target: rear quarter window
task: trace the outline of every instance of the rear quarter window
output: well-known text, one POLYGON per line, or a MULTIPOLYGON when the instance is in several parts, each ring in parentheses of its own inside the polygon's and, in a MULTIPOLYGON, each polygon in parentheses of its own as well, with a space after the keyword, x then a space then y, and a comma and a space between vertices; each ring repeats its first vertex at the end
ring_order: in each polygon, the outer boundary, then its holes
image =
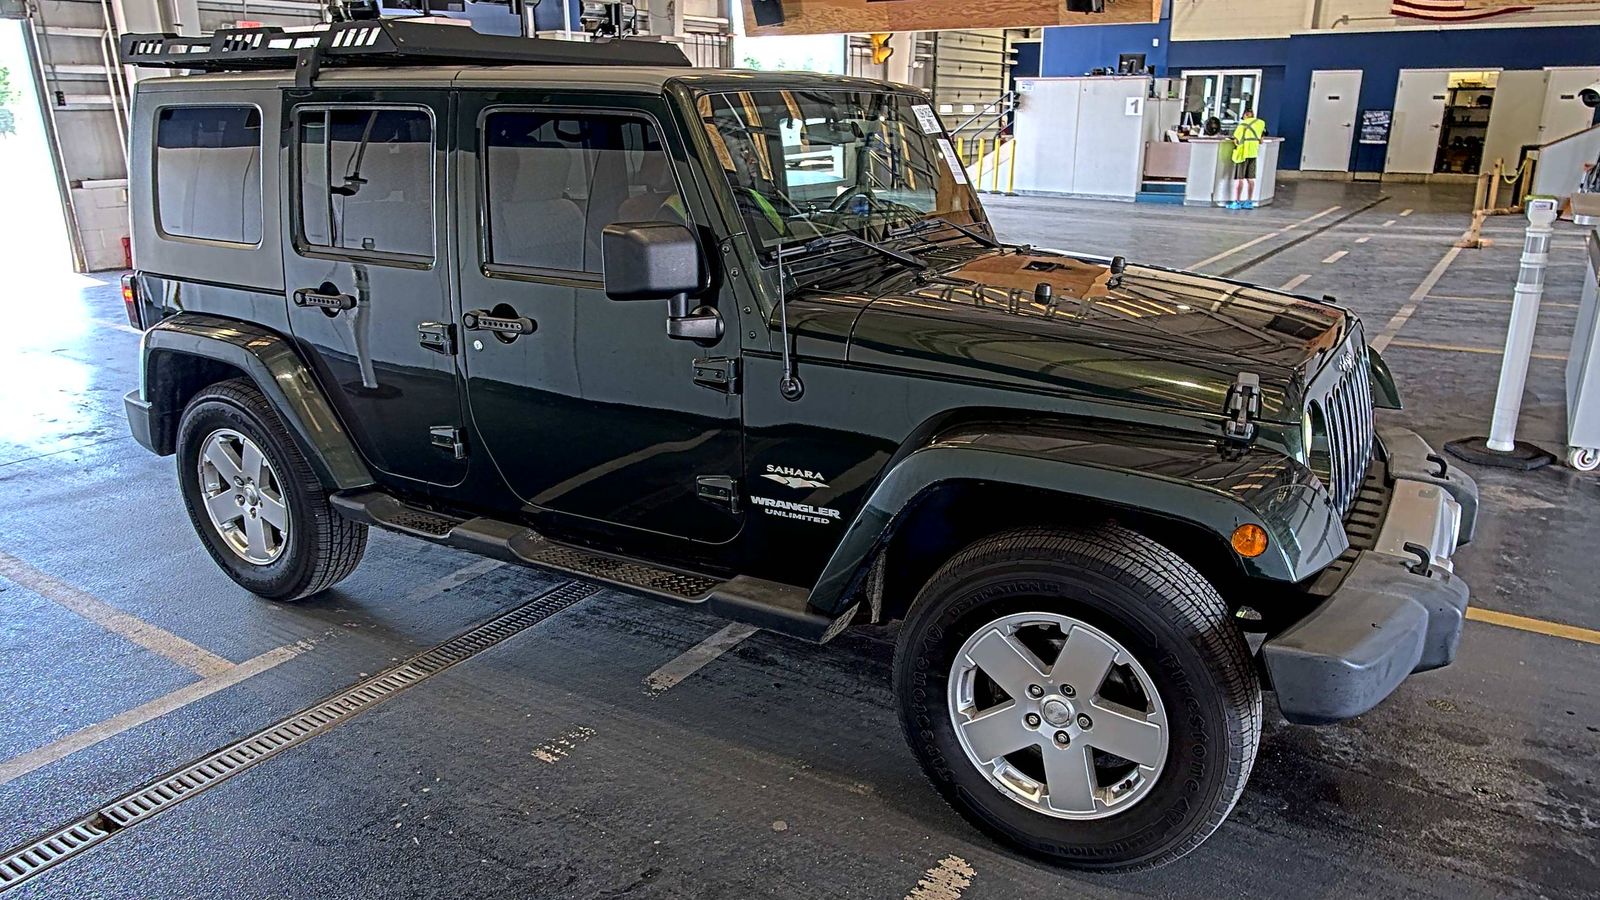
POLYGON ((156 124, 154 171, 157 227, 162 235, 256 246, 262 240, 262 131, 260 110, 253 106, 192 106, 162 108, 156 124))

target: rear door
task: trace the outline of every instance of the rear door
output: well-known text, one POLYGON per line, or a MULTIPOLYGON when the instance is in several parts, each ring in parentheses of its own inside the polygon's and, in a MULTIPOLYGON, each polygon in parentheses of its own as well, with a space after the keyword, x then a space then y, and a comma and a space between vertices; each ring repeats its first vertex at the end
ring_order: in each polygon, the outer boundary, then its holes
POLYGON ((697 360, 732 372, 737 364, 738 318, 732 302, 723 304, 727 335, 710 347, 666 336, 666 302, 612 302, 603 289, 600 241, 603 226, 620 221, 685 222, 701 233, 707 255, 717 251, 692 191, 691 171, 669 149, 665 104, 658 97, 582 97, 582 105, 525 102, 517 94, 463 93, 459 144, 474 149, 476 191, 461 190, 461 270, 463 358, 472 421, 500 473, 548 533, 596 540, 627 553, 682 542, 688 556, 715 560, 740 529, 736 481, 742 462, 741 409, 736 384, 697 384, 697 360))
POLYGON ((316 90, 294 99, 287 122, 290 168, 285 268, 292 332, 327 393, 372 466, 392 476, 444 485, 460 483, 467 466, 456 430, 462 423, 456 363, 447 341, 429 340, 430 332, 453 321, 446 215, 446 169, 450 95, 444 91, 316 90))

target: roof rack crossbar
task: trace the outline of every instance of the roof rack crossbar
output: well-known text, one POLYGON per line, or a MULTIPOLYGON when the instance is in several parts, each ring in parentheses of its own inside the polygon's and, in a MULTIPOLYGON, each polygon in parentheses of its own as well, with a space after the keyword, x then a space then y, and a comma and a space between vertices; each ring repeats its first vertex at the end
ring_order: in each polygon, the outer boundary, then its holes
POLYGON ((309 87, 323 67, 388 67, 430 65, 519 64, 523 65, 682 66, 691 65, 680 49, 671 43, 634 39, 614 39, 583 42, 481 34, 465 26, 407 21, 403 19, 378 19, 333 23, 308 29, 287 29, 273 26, 220 29, 207 36, 183 36, 167 33, 131 33, 120 36, 120 55, 124 65, 214 72, 231 71, 294 70, 298 87, 309 87))

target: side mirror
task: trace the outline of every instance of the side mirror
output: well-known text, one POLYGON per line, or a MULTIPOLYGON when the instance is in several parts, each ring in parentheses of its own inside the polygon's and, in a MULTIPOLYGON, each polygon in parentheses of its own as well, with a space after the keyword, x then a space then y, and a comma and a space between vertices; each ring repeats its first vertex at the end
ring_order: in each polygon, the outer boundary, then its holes
POLYGON ((714 344, 723 337, 724 320, 714 307, 694 304, 689 295, 703 289, 704 282, 699 243, 688 228, 680 224, 659 222, 615 223, 604 227, 602 235, 603 276, 607 295, 614 300, 623 301, 667 299, 667 333, 669 337, 694 341, 703 345, 714 344))

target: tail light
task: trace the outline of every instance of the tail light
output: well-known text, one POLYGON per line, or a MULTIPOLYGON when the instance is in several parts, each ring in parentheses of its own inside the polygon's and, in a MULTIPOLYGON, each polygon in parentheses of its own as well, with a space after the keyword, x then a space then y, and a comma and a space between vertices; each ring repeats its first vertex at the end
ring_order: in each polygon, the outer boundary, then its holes
POLYGON ((141 313, 137 282, 133 274, 121 276, 121 294, 129 324, 137 330, 144 330, 141 313))

